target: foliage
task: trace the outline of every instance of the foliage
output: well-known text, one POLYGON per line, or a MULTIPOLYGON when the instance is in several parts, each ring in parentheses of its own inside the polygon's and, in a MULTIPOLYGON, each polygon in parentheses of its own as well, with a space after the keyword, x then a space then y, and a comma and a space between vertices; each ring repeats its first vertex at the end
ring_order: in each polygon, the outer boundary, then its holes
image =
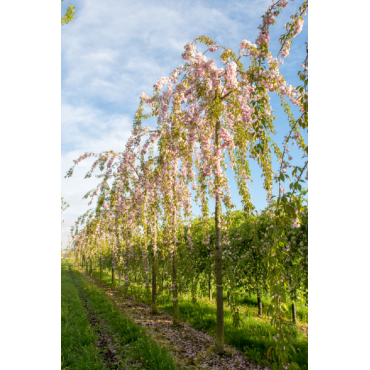
MULTIPOLYGON (((62 25, 67 24, 71 21, 72 21, 74 17, 75 7, 71 5, 69 5, 65 14, 65 16, 61 18, 61 23, 62 25)), ((65 0, 60 0, 63 1, 65 0)))

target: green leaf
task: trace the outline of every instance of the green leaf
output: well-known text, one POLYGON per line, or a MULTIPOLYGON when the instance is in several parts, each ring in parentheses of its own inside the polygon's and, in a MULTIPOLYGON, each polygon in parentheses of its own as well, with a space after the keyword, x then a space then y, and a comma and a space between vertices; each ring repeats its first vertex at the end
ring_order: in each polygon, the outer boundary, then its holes
POLYGON ((300 369, 299 365, 295 362, 291 362, 291 366, 295 369, 299 369, 298 370, 300 369))

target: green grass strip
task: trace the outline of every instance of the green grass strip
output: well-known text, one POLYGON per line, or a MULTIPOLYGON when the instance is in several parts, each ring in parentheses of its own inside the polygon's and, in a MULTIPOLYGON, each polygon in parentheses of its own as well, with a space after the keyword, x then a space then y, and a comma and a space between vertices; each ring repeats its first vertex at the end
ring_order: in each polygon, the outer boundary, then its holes
POLYGON ((68 263, 62 260, 61 283, 61 369, 86 370, 101 369, 102 365, 99 355, 96 349, 96 335, 90 326, 85 308, 77 290, 68 272, 68 263))
POLYGON ((136 324, 130 319, 124 316, 120 310, 114 305, 104 292, 91 283, 87 281, 83 275, 75 269, 71 267, 71 272, 85 294, 89 302, 94 308, 98 316, 109 324, 111 331, 119 334, 120 340, 122 345, 130 344, 130 357, 136 361, 140 362, 142 366, 141 369, 160 370, 174 370, 178 369, 173 360, 166 349, 160 346, 147 334, 145 330, 136 324))

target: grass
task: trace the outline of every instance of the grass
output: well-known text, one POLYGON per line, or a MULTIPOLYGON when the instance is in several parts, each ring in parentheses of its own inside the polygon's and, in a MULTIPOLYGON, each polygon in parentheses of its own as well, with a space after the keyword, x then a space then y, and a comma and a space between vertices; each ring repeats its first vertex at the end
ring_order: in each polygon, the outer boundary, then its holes
POLYGON ((90 369, 100 369, 102 364, 96 349, 96 335, 90 326, 85 308, 77 290, 68 272, 68 266, 67 262, 62 260, 62 265, 61 280, 62 284, 61 289, 62 296, 61 297, 61 369, 85 370, 90 369))
MULTIPOLYGON (((224 306, 224 322, 225 342, 244 352, 248 357, 258 362, 262 365, 268 365, 265 355, 268 349, 276 343, 272 337, 277 334, 269 320, 263 320, 252 315, 249 309, 249 314, 241 317, 240 325, 236 328, 233 324, 233 321, 230 309, 224 306)), ((198 300, 197 304, 193 304, 190 300, 179 297, 179 307, 181 318, 185 321, 190 323, 195 329, 205 331, 210 334, 214 335, 216 331, 216 306, 203 299, 198 300)), ((297 353, 292 360, 297 362, 303 369, 308 367, 308 357, 307 338, 295 327, 293 327, 296 343, 297 353)), ((172 303, 163 304, 159 299, 158 307, 171 314, 172 312, 172 303)))
MULTIPOLYGON (((296 313, 297 319, 300 324, 304 325, 308 323, 308 307, 304 304, 298 301, 299 302, 295 302, 296 308, 296 313)), ((257 295, 253 294, 250 296, 242 296, 238 293, 237 299, 238 305, 243 306, 257 307, 257 295)), ((266 297, 262 296, 261 299, 263 307, 265 307, 272 302, 266 297)), ((291 309, 286 315, 286 319, 291 321, 291 309)), ((292 301, 288 300, 289 307, 291 307, 292 301)), ((226 294, 224 294, 224 300, 227 300, 226 294)))
MULTIPOLYGON (((71 271, 73 276, 84 293, 89 303, 94 309, 96 314, 109 325, 109 330, 112 334, 116 334, 116 340, 115 345, 118 352, 125 351, 125 357, 131 359, 131 363, 132 368, 148 369, 153 370, 174 370, 178 369, 173 360, 166 349, 157 344, 153 339, 148 336, 144 329, 137 325, 131 320, 123 315, 121 311, 114 305, 104 292, 86 280, 87 279, 75 269, 71 267, 71 271)), ((131 364, 123 364, 127 366, 131 364)))
MULTIPOLYGON (((241 317, 240 326, 234 327, 230 309, 224 303, 224 319, 225 343, 232 345, 246 354, 246 356, 262 365, 270 364, 266 357, 266 353, 268 349, 275 344, 273 337, 276 333, 269 320, 257 317, 257 297, 252 295, 251 297, 239 297, 238 300, 241 317)), ((189 297, 185 295, 179 297, 179 307, 181 319, 187 322, 196 329, 204 331, 214 336, 216 330, 216 308, 215 303, 210 303, 208 299, 199 299, 196 304, 191 303, 189 297)), ((297 351, 292 360, 296 362, 304 370, 308 368, 308 339, 297 327, 293 326, 295 341, 295 347, 297 351)), ((145 303, 150 304, 150 300, 146 300, 145 288, 132 283, 129 294, 145 303)), ((172 296, 170 300, 164 293, 158 296, 157 300, 158 308, 172 314, 172 296)), ((308 317, 307 307, 297 304, 297 319, 302 320, 301 325, 308 317)), ((102 275, 102 282, 107 285, 111 286, 111 273, 104 271, 102 275)), ((262 297, 262 302, 265 307, 269 302, 266 297, 262 297)), ((98 272, 94 272, 93 275, 96 279, 100 278, 98 272)), ((287 319, 291 320, 288 312, 287 319)), ((118 279, 115 284, 118 285, 118 279)))

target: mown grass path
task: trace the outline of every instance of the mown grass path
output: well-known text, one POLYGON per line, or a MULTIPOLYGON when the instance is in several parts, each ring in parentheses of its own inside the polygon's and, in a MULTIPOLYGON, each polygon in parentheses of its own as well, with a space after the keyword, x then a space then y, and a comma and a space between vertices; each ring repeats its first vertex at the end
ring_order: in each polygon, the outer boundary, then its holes
POLYGON ((83 302, 85 308, 87 313, 87 317, 91 327, 92 327, 97 335, 96 346, 102 361, 102 367, 105 367, 107 369, 124 369, 122 363, 124 363, 124 357, 122 356, 122 352, 118 352, 116 348, 114 338, 115 334, 109 330, 109 326, 107 322, 100 319, 95 310, 89 303, 82 289, 73 276, 69 270, 69 272, 72 280, 78 290, 83 302))
POLYGON ((149 370, 183 370, 177 366, 166 348, 155 342, 142 328, 127 317, 114 305, 104 292, 91 283, 74 268, 66 271, 68 264, 63 264, 62 271, 64 278, 62 285, 64 291, 67 283, 68 293, 61 297, 63 303, 69 300, 70 292, 73 292, 73 300, 76 304, 68 311, 64 310, 64 316, 62 303, 62 369, 67 370, 73 370, 82 369, 86 370, 101 369, 130 370, 138 369, 149 370), (71 316, 69 327, 73 329, 73 335, 67 335, 66 325, 63 324, 71 316), (63 352, 69 354, 72 360, 66 359, 63 352), (87 345, 80 340, 87 337, 87 345), (76 321, 76 309, 78 314, 79 321, 76 321))
POLYGON ((68 271, 68 264, 64 261, 62 262, 61 281, 62 282, 61 291, 62 295, 61 300, 61 369, 66 370, 72 369, 75 370, 98 369, 102 369, 102 362, 96 349, 97 337, 89 322, 87 313, 84 307, 83 302, 75 285, 68 271))
POLYGON ((122 313, 138 325, 145 329, 147 333, 159 343, 169 350, 177 365, 188 369, 226 369, 266 370, 270 369, 251 362, 240 352, 231 346, 225 344, 226 355, 222 356, 218 356, 212 351, 214 343, 214 339, 208 334, 194 329, 187 323, 183 323, 178 327, 173 327, 171 315, 163 311, 159 311, 158 315, 151 314, 151 308, 145 304, 141 303, 130 297, 124 296, 119 291, 99 282, 86 274, 80 269, 85 278, 104 292, 119 309, 122 313))

